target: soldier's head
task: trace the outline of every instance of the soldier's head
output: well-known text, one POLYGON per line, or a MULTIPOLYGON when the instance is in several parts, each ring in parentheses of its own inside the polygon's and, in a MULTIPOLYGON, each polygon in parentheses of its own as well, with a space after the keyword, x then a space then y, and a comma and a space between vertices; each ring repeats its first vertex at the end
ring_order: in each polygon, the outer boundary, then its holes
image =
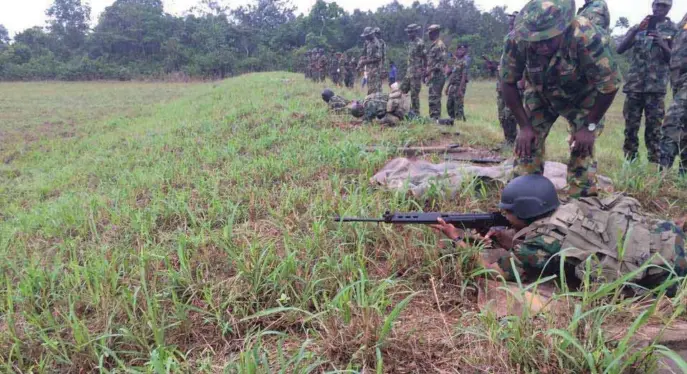
POLYGON ((332 90, 327 88, 328 89, 323 90, 321 94, 322 99, 327 103, 329 103, 329 102, 335 94, 334 93, 332 90))
POLYGON ((661 19, 665 18, 668 14, 672 7, 672 0, 654 0, 652 6, 652 11, 654 16, 661 19))
POLYGON ((374 29, 373 27, 373 32, 374 36, 379 38, 380 36, 381 38, 381 29, 379 27, 375 27, 374 29))
POLYGON ((467 54, 468 48, 468 44, 466 43, 459 43, 456 50, 455 54, 457 58, 463 58, 467 54))
POLYGON ((364 108, 363 104, 358 101, 353 101, 350 105, 349 110, 351 115, 356 118, 360 118, 364 116, 364 108))
POLYGON ((370 40, 374 39, 374 35, 373 28, 371 27, 365 27, 363 32, 361 35, 361 37, 367 39, 365 40, 370 40))
POLYGON ((530 43, 530 47, 538 54, 542 56, 552 56, 559 48, 564 34, 568 29, 572 23, 575 17, 575 4, 574 0, 531 0, 522 10, 516 18, 514 30, 516 38, 530 43))
POLYGON ((419 35, 421 28, 422 27, 416 24, 411 24, 407 26, 405 30, 408 35, 409 39, 410 40, 414 40, 419 35))
POLYGON ((556 189, 552 182, 546 177, 539 175, 526 175, 514 179, 503 189, 499 207, 515 229, 520 230, 524 228, 533 222, 554 212, 560 205, 556 189))
POLYGON ((517 16, 519 12, 516 11, 511 14, 508 15, 508 22, 509 32, 513 31, 515 25, 515 21, 517 16))
POLYGON ((435 24, 428 27, 428 32, 429 38, 432 42, 438 39, 440 34, 441 28, 441 26, 435 24))

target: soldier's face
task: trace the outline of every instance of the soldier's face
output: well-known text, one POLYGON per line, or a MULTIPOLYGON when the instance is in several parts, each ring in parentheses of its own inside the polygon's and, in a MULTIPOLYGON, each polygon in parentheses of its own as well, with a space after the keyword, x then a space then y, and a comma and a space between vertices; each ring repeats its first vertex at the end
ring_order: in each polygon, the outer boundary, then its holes
POLYGON ((531 43, 531 47, 537 55, 544 57, 550 57, 554 55, 558 50, 560 46, 563 35, 559 35, 551 39, 531 43))
POLYGON ((666 17, 670 10, 670 8, 668 5, 661 3, 660 4, 654 3, 652 6, 653 15, 659 17, 666 17))
POLYGON ((437 39, 439 36, 439 31, 432 31, 430 32, 429 33, 429 39, 433 41, 437 39))
POLYGON ((465 47, 461 46, 456 50, 456 56, 459 58, 461 58, 465 56, 466 52, 467 51, 465 47))
POLYGON ((414 32, 408 32, 407 35, 408 35, 408 39, 412 41, 413 40, 415 39, 416 33, 414 32))
POLYGON ((519 231, 527 227, 527 223, 524 221, 518 218, 517 217, 514 213, 510 211, 504 210, 502 212, 504 216, 509 222, 511 224, 512 228, 518 231, 519 231))

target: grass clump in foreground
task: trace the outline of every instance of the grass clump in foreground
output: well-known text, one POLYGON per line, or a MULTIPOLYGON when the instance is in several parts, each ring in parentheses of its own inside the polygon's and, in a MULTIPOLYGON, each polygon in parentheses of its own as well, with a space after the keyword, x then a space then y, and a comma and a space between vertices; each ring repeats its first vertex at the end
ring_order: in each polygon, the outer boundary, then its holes
MULTIPOLYGON (((443 140, 438 127, 416 124, 391 129, 350 125, 348 119, 329 116, 319 98, 320 87, 288 73, 254 74, 213 84, 191 86, 159 99, 177 98, 165 104, 103 103, 97 94, 84 98, 102 106, 102 115, 92 121, 81 111, 74 136, 24 137, 46 122, 66 121, 71 112, 51 99, 31 110, 12 105, 15 136, 2 147, 3 156, 12 158, 0 166, 0 250, 3 286, 0 296, 0 369, 5 372, 269 372, 432 372, 440 370, 478 372, 647 372, 656 367, 654 353, 674 354, 658 345, 635 346, 630 338, 644 323, 685 320, 686 286, 676 298, 643 301, 621 299, 615 285, 563 292, 556 300, 566 305, 561 312, 501 319, 476 310, 475 284, 482 276, 471 260, 478 249, 457 253, 440 248, 437 237, 426 228, 334 224, 328 218, 335 215, 378 215, 387 210, 415 210, 427 207, 446 211, 485 210, 496 206, 497 188, 471 182, 456 200, 437 196, 430 202, 372 188, 367 180, 392 156, 384 152, 363 152, 367 145, 419 145, 443 140), (615 343, 603 334, 617 321, 629 326, 615 343)), ((649 165, 621 163, 622 127, 616 102, 604 137, 599 140, 600 171, 615 178, 619 188, 641 198, 646 207, 662 215, 678 215, 685 208, 684 180, 662 179, 649 165)), ((467 105, 469 124, 460 124, 461 143, 487 147, 500 141, 492 83, 472 83, 467 105)), ((551 158, 565 160, 563 125, 550 136, 551 158)), ((7 89, 0 95, 20 104, 27 91, 7 89)), ((108 84, 91 83, 65 87, 107 92, 108 84)))

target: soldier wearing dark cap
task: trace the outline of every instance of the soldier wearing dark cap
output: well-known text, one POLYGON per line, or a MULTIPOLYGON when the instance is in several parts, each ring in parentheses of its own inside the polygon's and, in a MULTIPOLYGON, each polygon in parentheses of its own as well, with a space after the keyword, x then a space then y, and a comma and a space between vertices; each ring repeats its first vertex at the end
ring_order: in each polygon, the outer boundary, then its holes
POLYGON ((410 24, 405 30, 409 36, 407 66, 407 71, 401 85, 401 90, 406 94, 410 92, 412 110, 416 113, 420 114, 420 94, 422 86, 422 80, 424 76, 427 64, 427 53, 425 49, 425 45, 423 39, 419 36, 422 28, 416 24, 410 24))
POLYGON ((368 78, 368 95, 379 92, 382 92, 381 66, 383 55, 382 45, 375 35, 374 29, 370 27, 366 27, 361 37, 365 38, 367 42, 366 47, 365 55, 362 57, 358 67, 359 70, 367 66, 368 78))
POLYGON ((426 76, 428 81, 429 93, 429 116, 433 119, 439 119, 441 115, 441 108, 442 94, 446 79, 444 71, 447 60, 447 50, 445 45, 440 38, 440 34, 441 26, 437 25, 431 25, 428 29, 429 37, 432 42, 427 53, 427 67, 426 76))
POLYGON ((620 73, 614 57, 604 39, 606 35, 586 18, 575 16, 574 0, 532 0, 525 6, 516 19, 513 37, 508 38, 501 63, 502 88, 505 101, 513 112, 520 126, 516 144, 515 176, 530 174, 543 174, 546 138, 559 116, 564 116, 569 125, 571 151, 568 166, 568 178, 569 192, 572 197, 597 195, 596 162, 594 158, 594 147, 596 138, 603 129, 602 119, 613 101, 621 83, 620 73), (524 75, 527 80, 525 99, 529 111, 523 107, 517 85, 524 75))
POLYGON ((665 113, 665 98, 669 77, 669 69, 671 54, 672 40, 677 32, 677 28, 670 19, 666 17, 672 6, 672 0, 655 0, 652 5, 653 15, 645 18, 642 23, 631 28, 624 39, 617 48, 617 53, 622 54, 631 49, 630 64, 630 70, 625 76, 625 82, 623 91, 626 95, 623 113, 625 120, 625 133, 624 152, 626 158, 632 160, 638 157, 639 139, 638 135, 641 125, 642 114, 645 114, 645 140, 649 161, 653 163, 659 163, 661 127, 665 113))

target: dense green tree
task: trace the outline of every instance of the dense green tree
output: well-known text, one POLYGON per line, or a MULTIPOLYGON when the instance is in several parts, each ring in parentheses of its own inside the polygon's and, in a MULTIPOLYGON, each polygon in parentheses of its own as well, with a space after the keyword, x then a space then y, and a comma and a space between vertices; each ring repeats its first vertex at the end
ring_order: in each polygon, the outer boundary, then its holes
POLYGON ((55 40, 56 54, 58 54, 60 58, 65 59, 76 53, 80 53, 81 48, 84 46, 89 28, 90 14, 91 10, 89 5, 82 4, 81 0, 54 0, 53 5, 45 12, 48 18, 48 29, 51 35, 55 40))

